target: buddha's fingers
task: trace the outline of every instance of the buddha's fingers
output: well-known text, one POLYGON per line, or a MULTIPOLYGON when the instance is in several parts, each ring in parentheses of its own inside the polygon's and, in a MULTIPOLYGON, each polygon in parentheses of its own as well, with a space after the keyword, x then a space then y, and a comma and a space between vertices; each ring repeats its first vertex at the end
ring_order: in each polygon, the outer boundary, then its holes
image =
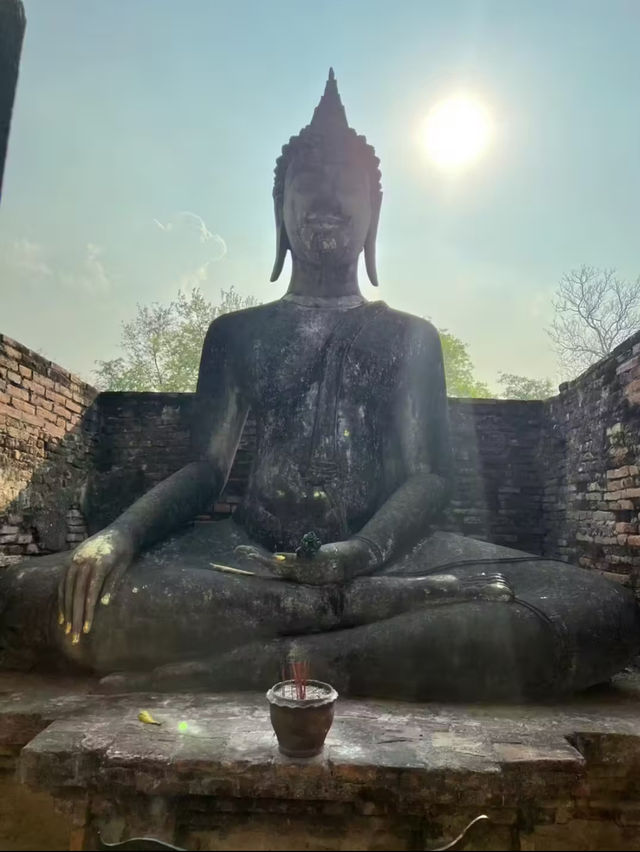
POLYGON ((102 594, 100 598, 101 604, 105 606, 109 605, 113 599, 120 581, 128 568, 128 561, 123 561, 114 568, 108 575, 102 588, 102 594))
POLYGON ((279 577, 286 578, 296 579, 309 572, 309 564, 308 560, 298 558, 296 554, 290 553, 279 552, 273 555, 270 565, 273 573, 279 577))
POLYGON ((84 562, 79 565, 75 580, 75 586, 73 596, 72 631, 72 643, 77 645, 79 641, 85 615, 85 602, 87 590, 89 583, 92 572, 92 567, 88 562, 84 562))
POLYGON ((93 572, 87 586, 86 591, 84 609, 84 620, 82 630, 87 635, 90 631, 93 623, 95 610, 99 595, 105 581, 105 571, 93 572))
POLYGON ((234 553, 239 556, 243 557, 250 560, 258 562, 270 568, 272 568, 274 564, 274 556, 263 551, 256 547, 247 545, 240 545, 235 548, 234 553))
POLYGON ((69 570, 69 566, 67 565, 64 571, 61 572, 57 591, 58 613, 58 624, 62 627, 65 623, 65 583, 68 570, 69 570))
POLYGON ((76 579, 79 569, 79 562, 73 557, 65 574, 64 587, 64 608, 65 634, 71 634, 73 613, 73 598, 76 579))

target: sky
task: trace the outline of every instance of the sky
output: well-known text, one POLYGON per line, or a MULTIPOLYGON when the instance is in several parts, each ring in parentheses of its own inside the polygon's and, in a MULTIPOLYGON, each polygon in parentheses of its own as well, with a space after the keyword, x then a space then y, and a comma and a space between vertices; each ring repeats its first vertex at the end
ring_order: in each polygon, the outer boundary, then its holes
POLYGON ((379 291, 360 275, 363 295, 427 318, 467 342, 478 378, 496 388, 499 371, 558 380, 556 359, 544 330, 553 317, 552 298, 561 275, 583 264, 616 268, 624 278, 640 276, 638 249, 640 226, 640 0, 314 0, 29 0, 24 0, 27 22, 0 209, 0 330, 92 382, 95 361, 118 356, 122 321, 133 319, 137 303, 167 302, 182 289, 198 286, 213 301, 229 286, 266 302, 286 291, 288 266, 277 283, 268 283, 276 249, 271 194, 274 163, 282 145, 308 123, 333 65, 349 123, 374 145, 381 162, 384 197, 378 240, 379 291), (427 157, 421 129, 432 106, 461 91, 478 100, 491 115, 494 131, 490 147, 474 165, 457 173, 441 169, 427 157))

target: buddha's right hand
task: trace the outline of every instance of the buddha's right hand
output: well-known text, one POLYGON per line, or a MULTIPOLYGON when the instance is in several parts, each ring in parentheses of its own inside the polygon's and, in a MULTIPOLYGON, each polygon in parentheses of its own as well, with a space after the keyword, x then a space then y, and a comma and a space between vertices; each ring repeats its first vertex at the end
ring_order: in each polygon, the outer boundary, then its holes
POLYGON ((65 633, 72 634, 72 643, 77 644, 82 633, 89 633, 93 622, 95 609, 99 596, 104 606, 109 603, 118 582, 130 565, 133 557, 133 546, 128 536, 118 529, 109 528, 86 540, 74 551, 67 569, 62 575, 58 588, 59 624, 64 626, 65 633))

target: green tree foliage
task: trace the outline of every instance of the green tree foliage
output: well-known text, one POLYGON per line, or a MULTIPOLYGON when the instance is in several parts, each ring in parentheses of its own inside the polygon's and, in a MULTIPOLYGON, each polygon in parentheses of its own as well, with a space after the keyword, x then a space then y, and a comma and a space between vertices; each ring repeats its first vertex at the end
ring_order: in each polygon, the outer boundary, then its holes
POLYGON ((489 387, 475 378, 473 364, 467 348, 467 344, 446 330, 439 330, 443 353, 443 357, 448 396, 457 397, 477 397, 486 398, 492 396, 489 387))
POLYGON ((507 399, 528 400, 544 400, 554 395, 556 391, 554 384, 550 379, 534 379, 514 374, 500 372, 498 382, 502 387, 501 398, 507 399))
POLYGON ((149 306, 138 305, 135 319, 122 325, 121 346, 124 356, 108 361, 97 361, 97 385, 101 390, 120 391, 141 391, 186 392, 195 390, 202 346, 209 325, 216 316, 259 304, 254 298, 240 296, 232 286, 228 291, 222 290, 219 303, 215 305, 207 300, 197 287, 187 293, 179 292, 177 298, 166 305, 154 303, 149 306))

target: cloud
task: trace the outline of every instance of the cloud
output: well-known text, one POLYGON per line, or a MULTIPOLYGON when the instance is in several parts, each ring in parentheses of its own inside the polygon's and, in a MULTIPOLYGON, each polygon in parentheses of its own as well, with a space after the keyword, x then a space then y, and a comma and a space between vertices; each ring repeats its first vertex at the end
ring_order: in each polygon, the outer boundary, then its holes
POLYGON ((197 238, 199 243, 207 246, 207 251, 214 253, 208 260, 214 262, 220 260, 226 255, 227 251, 226 241, 220 235, 211 231, 203 219, 198 214, 188 211, 180 211, 164 224, 155 218, 152 220, 156 227, 165 233, 182 234, 186 237, 190 234, 197 238))
POLYGON ((107 295, 112 289, 112 282, 106 270, 101 257, 104 253, 104 248, 96 244, 88 242, 86 246, 85 255, 80 269, 72 272, 61 272, 59 276, 62 284, 72 289, 83 291, 92 295, 107 295))
POLYGON ((54 274, 52 269, 45 259, 45 248, 40 244, 32 242, 25 238, 16 241, 10 246, 7 259, 9 267, 24 275, 31 277, 49 277, 54 274))
POLYGON ((178 290, 189 290, 198 287, 208 279, 209 267, 213 261, 207 260, 192 271, 184 273, 179 279, 178 286, 178 290))
POLYGON ((112 289, 112 281, 108 273, 103 260, 104 249, 97 244, 89 242, 82 247, 80 256, 76 263, 67 259, 60 261, 60 246, 56 252, 53 248, 22 238, 14 241, 4 249, 0 249, 0 266, 4 274, 29 288, 50 287, 58 284, 66 288, 95 296, 108 294, 112 289))

